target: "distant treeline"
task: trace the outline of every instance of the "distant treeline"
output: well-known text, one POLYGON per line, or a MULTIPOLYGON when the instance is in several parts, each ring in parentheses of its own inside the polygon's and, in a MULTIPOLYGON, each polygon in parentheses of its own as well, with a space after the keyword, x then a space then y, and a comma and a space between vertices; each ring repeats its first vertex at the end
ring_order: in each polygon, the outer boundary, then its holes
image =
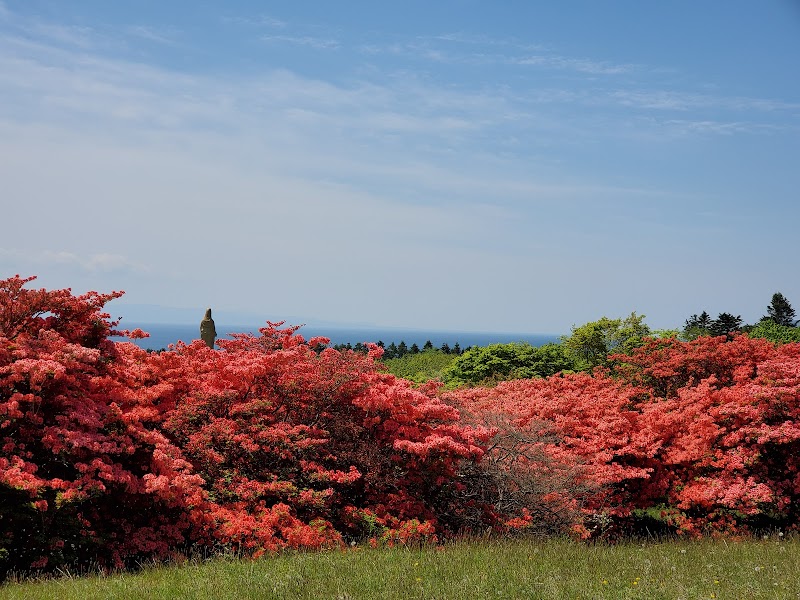
MULTIPOLYGON (((412 343, 410 347, 402 339, 398 344, 391 342, 387 347, 384 342, 379 340, 376 345, 384 349, 383 359, 401 358, 409 354, 417 354, 421 352, 430 351, 435 349, 431 340, 427 340, 421 350, 416 343, 412 343)), ((440 346, 439 350, 445 354, 452 355, 462 355, 469 347, 462 349, 457 341, 452 347, 446 342, 440 346)), ((364 343, 348 344, 339 344, 332 346, 338 350, 353 350, 357 352, 367 352, 367 347, 364 343)))
POLYGON ((634 313, 624 318, 611 319, 606 317, 572 328, 570 335, 562 336, 560 344, 550 343, 536 347, 527 342, 501 343, 470 347, 462 352, 457 346, 446 354, 436 349, 428 342, 420 352, 417 347, 391 346, 384 355, 384 362, 391 373, 417 383, 437 379, 450 389, 465 386, 491 386, 505 380, 547 377, 558 373, 591 372, 598 367, 614 369, 625 363, 626 358, 653 339, 665 341, 671 338, 683 342, 690 342, 699 338, 724 338, 731 341, 742 335, 752 338, 764 338, 775 344, 800 342, 800 333, 794 309, 783 295, 777 291, 773 296, 765 314, 756 324, 744 325, 740 316, 724 312, 713 318, 705 311, 687 318, 682 329, 652 330, 644 321, 644 316, 634 313))

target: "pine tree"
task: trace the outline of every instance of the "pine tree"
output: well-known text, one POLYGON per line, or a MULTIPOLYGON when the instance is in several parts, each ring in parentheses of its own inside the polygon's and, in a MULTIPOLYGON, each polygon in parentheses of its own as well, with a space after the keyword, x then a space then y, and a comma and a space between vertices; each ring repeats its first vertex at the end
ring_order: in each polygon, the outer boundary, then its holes
POLYGON ((797 322, 795 319, 796 315, 794 310, 788 301, 780 292, 776 292, 772 297, 771 303, 767 308, 767 315, 761 319, 768 319, 774 321, 776 324, 789 327, 794 327, 797 322))
POLYGON ((686 320, 683 332, 685 337, 689 339, 694 339, 700 336, 706 336, 711 334, 712 320, 709 314, 704 310, 700 315, 694 314, 688 319, 686 320))
POLYGON ((729 313, 725 312, 719 314, 717 318, 711 323, 710 332, 713 336, 718 336, 725 335, 730 339, 733 333, 741 330, 742 322, 741 316, 734 316, 729 313))

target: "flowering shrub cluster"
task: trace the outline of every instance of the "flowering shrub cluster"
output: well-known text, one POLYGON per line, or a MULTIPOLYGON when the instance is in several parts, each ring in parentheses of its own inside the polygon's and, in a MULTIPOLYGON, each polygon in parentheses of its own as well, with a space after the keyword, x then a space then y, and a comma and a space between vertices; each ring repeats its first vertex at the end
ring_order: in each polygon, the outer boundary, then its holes
POLYGON ((129 343, 112 343, 110 334, 144 335, 140 332, 118 332, 102 306, 120 293, 74 295, 68 290, 30 290, 18 275, 0 282, 0 570, 95 565, 118 567, 145 558, 167 558, 179 552, 227 550, 251 554, 291 547, 319 548, 361 538, 408 541, 431 537, 436 530, 459 529, 459 489, 456 479, 460 461, 478 462, 493 431, 461 424, 458 411, 438 399, 435 387, 420 389, 377 369, 380 348, 372 347, 369 355, 326 348, 327 339, 304 340, 294 329, 268 323, 259 336, 240 335, 212 351, 201 342, 178 346, 172 352, 148 353, 129 343))
POLYGON ((800 346, 739 337, 649 341, 629 355, 615 357, 595 372, 504 382, 494 387, 445 392, 435 385, 417 387, 382 370, 376 345, 366 354, 329 348, 325 338, 304 339, 294 328, 268 323, 259 336, 239 335, 212 350, 203 343, 179 344, 169 352, 148 353, 128 342, 111 342, 111 335, 143 336, 143 331, 119 332, 103 306, 121 293, 73 295, 70 290, 29 289, 30 278, 0 279, 0 578, 10 570, 125 566, 143 560, 225 551, 251 555, 291 548, 326 548, 366 539, 373 544, 414 543, 469 529, 572 531, 583 537, 626 529, 647 518, 686 534, 743 532, 761 527, 796 528, 800 487, 798 404, 800 400, 800 346))
POLYGON ((502 442, 492 447, 482 462, 497 471, 498 494, 506 506, 520 511, 514 522, 525 521, 521 509, 538 509, 542 517, 561 523, 569 519, 573 530, 584 537, 630 527, 653 519, 665 529, 691 535, 747 532, 766 527, 797 528, 800 517, 800 344, 775 345, 765 340, 739 336, 728 342, 724 337, 702 337, 687 343, 673 338, 651 340, 628 355, 612 356, 610 369, 598 369, 593 373, 504 382, 493 388, 475 388, 451 393, 446 397, 474 422, 493 423, 514 445, 502 442))

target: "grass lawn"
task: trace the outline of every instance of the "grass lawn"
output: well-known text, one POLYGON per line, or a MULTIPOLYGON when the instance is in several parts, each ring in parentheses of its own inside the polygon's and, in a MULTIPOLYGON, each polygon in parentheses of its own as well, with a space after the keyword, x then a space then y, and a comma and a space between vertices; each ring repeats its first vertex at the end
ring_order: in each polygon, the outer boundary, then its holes
POLYGON ((463 542, 439 548, 405 549, 356 549, 315 553, 290 553, 254 561, 223 559, 172 567, 148 568, 136 574, 62 578, 36 582, 7 583, 0 587, 0 599, 172 598, 209 598, 408 599, 568 598, 719 599, 800 598, 800 538, 730 541, 715 540, 587 545, 566 540, 533 541, 529 540, 463 542))

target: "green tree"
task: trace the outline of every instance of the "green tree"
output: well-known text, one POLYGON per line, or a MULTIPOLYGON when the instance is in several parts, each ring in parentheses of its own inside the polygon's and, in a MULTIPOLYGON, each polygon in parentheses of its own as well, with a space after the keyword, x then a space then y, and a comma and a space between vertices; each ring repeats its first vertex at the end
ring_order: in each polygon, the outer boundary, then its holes
POLYGON ((401 357, 407 354, 408 352, 408 348, 406 344, 402 339, 401 342, 398 344, 397 349, 396 355, 397 357, 401 357))
POLYGON ((423 351, 433 350, 433 345, 431 341, 432 340, 427 340, 424 345, 423 347, 423 351))
POLYGON ((704 310, 700 315, 694 314, 688 319, 686 321, 682 333, 682 339, 688 340, 692 340, 698 337, 711 335, 711 328, 713 321, 708 313, 704 310))
POLYGON ((573 326, 571 336, 562 336, 562 342, 566 350, 573 360, 578 370, 590 370, 597 366, 608 364, 608 355, 615 353, 627 354, 637 347, 641 346, 644 338, 651 335, 651 330, 644 322, 645 315, 638 315, 633 311, 626 319, 611 319, 604 317, 597 321, 587 323, 579 327, 573 326))
POLYGON ((779 325, 787 327, 794 327, 796 324, 796 316, 795 311, 789 302, 779 291, 772 295, 771 304, 767 308, 767 315, 762 318, 762 320, 769 319, 779 325))
POLYGON ((770 319, 761 319, 763 320, 751 328, 746 334, 752 338, 762 338, 767 339, 776 344, 781 344, 795 342, 800 342, 800 327, 791 327, 779 324, 770 319))
POLYGON ((417 354, 421 351, 416 343, 412 343, 411 348, 410 346, 409 352, 412 354, 417 354))
POLYGON ((539 347, 535 347, 525 341, 505 344, 493 344, 483 347, 472 347, 464 351, 443 373, 443 380, 451 385, 469 384, 473 385, 495 381, 524 378, 543 377, 574 368, 573 362, 561 345, 552 343, 539 347))
POLYGON ((735 316, 730 313, 724 312, 719 314, 717 318, 712 323, 710 329, 710 334, 713 336, 720 336, 724 335, 729 339, 731 338, 733 333, 741 331, 742 325, 742 320, 741 316, 735 316))

